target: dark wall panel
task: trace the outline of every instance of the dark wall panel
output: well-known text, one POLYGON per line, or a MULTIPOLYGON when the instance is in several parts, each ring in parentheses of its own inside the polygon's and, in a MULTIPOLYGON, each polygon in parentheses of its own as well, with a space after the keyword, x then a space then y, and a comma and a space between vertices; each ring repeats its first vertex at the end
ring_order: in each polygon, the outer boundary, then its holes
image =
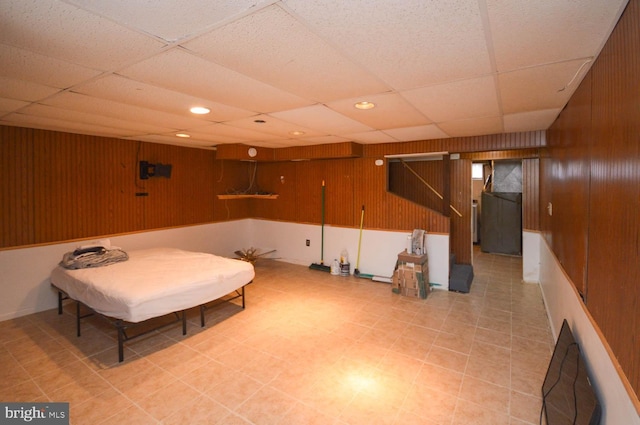
POLYGON ((523 217, 523 230, 537 231, 540 230, 539 217, 539 174, 540 162, 537 157, 532 159, 525 159, 522 161, 523 179, 523 217))
POLYGON ((250 199, 218 199, 218 195, 246 193, 255 189, 255 183, 257 180, 258 171, 256 167, 258 163, 252 162, 229 160, 214 160, 213 175, 210 181, 213 192, 213 217, 214 221, 222 221, 246 218, 250 216, 252 203, 250 199))
POLYGON ((552 194, 543 211, 548 215, 548 206, 550 201, 553 216, 549 229, 553 235, 553 250, 579 292, 585 296, 587 291, 586 283, 587 243, 589 221, 589 187, 590 181, 589 158, 589 148, 591 137, 591 76, 588 75, 573 95, 567 107, 550 130, 548 152, 551 158, 548 171, 553 182, 552 194))
POLYGON ((640 93, 638 82, 640 71, 640 0, 631 0, 606 45, 565 109, 548 133, 548 149, 541 159, 540 189, 541 227, 547 240, 568 275, 586 300, 586 306, 606 339, 637 397, 640 392, 640 315, 638 311, 640 296, 640 157, 640 93), (545 209, 549 202, 553 205, 552 216, 545 209))
POLYGON ((589 232, 588 273, 588 292, 587 305, 611 346, 637 394, 640 394, 640 317, 640 154, 640 87, 637 80, 640 75, 640 2, 632 0, 592 69, 592 128, 589 232))
POLYGON ((35 200, 32 195, 34 191, 34 178, 36 171, 33 164, 33 152, 34 148, 33 137, 34 130, 12 127, 0 127, 0 247, 32 244, 36 243, 34 224, 35 200))
POLYGON ((158 228, 201 223, 213 221, 215 152, 205 150, 49 131, 0 126, 2 157, 2 224, 1 247, 22 246, 158 228), (171 179, 157 178, 142 181, 139 177, 139 160, 173 165, 171 179))
POLYGON ((450 203, 460 214, 459 216, 454 210, 450 211, 451 225, 450 251, 456 255, 456 262, 460 264, 471 264, 472 256, 471 214, 472 206, 472 183, 471 171, 472 167, 472 161, 467 159, 450 160, 451 174, 451 187, 450 191, 451 195, 450 203))

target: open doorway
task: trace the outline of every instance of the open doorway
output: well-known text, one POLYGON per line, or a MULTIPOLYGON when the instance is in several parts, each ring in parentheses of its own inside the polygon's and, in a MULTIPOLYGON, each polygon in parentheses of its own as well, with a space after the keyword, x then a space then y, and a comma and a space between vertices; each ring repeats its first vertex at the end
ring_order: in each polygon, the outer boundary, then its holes
POLYGON ((522 256, 522 160, 492 160, 472 163, 472 238, 474 247, 479 247, 481 252, 522 256))

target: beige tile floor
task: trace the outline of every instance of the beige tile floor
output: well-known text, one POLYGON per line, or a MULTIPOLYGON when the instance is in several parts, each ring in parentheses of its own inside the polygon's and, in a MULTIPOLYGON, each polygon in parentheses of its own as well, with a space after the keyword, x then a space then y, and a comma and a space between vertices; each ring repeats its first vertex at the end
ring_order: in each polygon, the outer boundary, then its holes
POLYGON ((86 319, 82 337, 76 338, 74 318, 69 312, 60 316, 52 310, 0 323, 0 401, 69 401, 72 424, 483 424, 534 424, 539 422, 540 388, 552 350, 552 339, 538 285, 521 283, 521 258, 476 253, 474 282, 469 295, 435 290, 423 301, 392 294, 389 285, 351 277, 341 277, 286 263, 264 260, 256 266, 257 278, 247 289, 247 309, 228 303, 208 312, 207 326, 202 330, 196 312, 190 314, 188 336, 182 336, 180 326, 173 326, 127 343, 124 363, 118 365, 113 330, 100 319, 86 319))

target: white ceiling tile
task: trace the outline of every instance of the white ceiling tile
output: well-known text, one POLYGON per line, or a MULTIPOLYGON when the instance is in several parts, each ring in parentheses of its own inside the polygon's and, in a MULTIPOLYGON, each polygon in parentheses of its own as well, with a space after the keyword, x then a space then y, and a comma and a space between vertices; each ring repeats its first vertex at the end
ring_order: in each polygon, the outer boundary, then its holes
POLYGON ((564 61, 568 59, 594 56, 600 49, 604 39, 608 36, 627 1, 623 0, 586 0, 572 1, 542 0, 538 1, 522 0, 505 1, 501 0, 486 0, 492 34, 497 67, 499 72, 507 71, 529 66, 564 61))
POLYGON ((444 138, 448 138, 450 136, 441 130, 438 126, 432 124, 423 126, 389 129, 382 131, 396 140, 401 142, 406 141, 427 140, 444 138))
POLYGON ((561 109, 551 109, 547 110, 541 110, 504 115, 504 128, 505 132, 522 132, 539 130, 544 129, 548 129, 555 120, 561 111, 561 109))
POLYGON ((84 112, 37 104, 33 104, 19 111, 23 114, 44 117, 61 121, 65 121, 125 130, 130 134, 164 133, 177 130, 166 126, 152 125, 146 124, 137 120, 133 117, 129 120, 115 118, 84 112))
POLYGON ((360 66, 353 63, 278 6, 273 5, 213 31, 203 36, 186 43, 184 47, 209 60, 300 96, 320 102, 355 96, 361 93, 377 93, 390 90, 387 86, 360 66))
POLYGON ((330 109, 323 105, 315 105, 307 107, 273 113, 268 115, 305 127, 335 135, 339 135, 362 132, 372 130, 372 128, 338 113, 330 109))
POLYGON ((327 103, 326 106, 343 115, 358 121, 370 127, 381 129, 404 127, 410 127, 429 124, 432 122, 401 96, 396 93, 383 93, 340 100, 327 103), (355 108, 354 104, 361 101, 368 101, 373 103, 377 106, 374 109, 362 110, 355 108))
POLYGON ((294 138, 293 132, 302 132, 307 137, 314 137, 324 135, 324 133, 281 120, 269 115, 256 115, 251 117, 245 118, 238 120, 226 121, 225 124, 235 127, 266 133, 285 138, 294 138), (257 121, 265 121, 263 122, 255 122, 257 121))
POLYGON ((2 0, 0 4, 0 39, 4 43, 73 63, 103 70, 115 69, 127 63, 159 51, 163 48, 164 43, 116 24, 109 20, 80 9, 75 6, 54 0, 2 0))
POLYGON ((479 78, 459 81, 400 92, 406 99, 425 115, 437 123, 446 121, 487 116, 497 116, 500 112, 497 94, 493 76, 486 76, 479 78))
POLYGON ((120 74, 142 81, 171 90, 182 92, 186 94, 261 113, 265 113, 299 107, 314 103, 248 77, 229 69, 197 57, 184 51, 172 50, 122 70, 120 74))
POLYGON ((575 91, 623 10, 626 0, 552 0, 503 2, 498 0, 404 1, 372 0, 331 1, 321 0, 133 0, 0 0, 0 100, 5 124, 126 138, 140 136, 161 143, 199 146, 243 142, 263 146, 294 146, 355 140, 364 143, 419 140, 468 135, 545 129, 575 91), (359 111, 351 108, 355 100, 367 100, 379 104, 373 111, 359 111), (195 104, 208 106, 212 113, 198 118, 185 111, 195 104), (264 131, 254 131, 251 117, 268 116, 264 131), (175 140, 174 129, 192 133, 192 140, 175 140), (289 136, 291 127, 308 133, 299 138, 289 136), (32 105, 29 115, 19 113, 32 102, 58 109, 32 105), (158 131, 157 135, 134 131, 158 131))
POLYGON ((351 134, 345 135, 352 140, 359 143, 367 144, 386 143, 391 143, 399 141, 395 139, 388 134, 382 131, 376 130, 362 133, 351 134))
POLYGON ((8 78, 33 82, 41 85, 59 88, 68 88, 82 81, 98 76, 101 72, 74 64, 3 44, 0 44, 0 58, 12 58, 8 61, 2 61, 2 65, 0 68, 0 76, 8 78))
POLYGON ((79 93, 150 109, 158 110, 180 115, 193 116, 188 109, 193 106, 207 106, 212 112, 204 117, 209 121, 224 121, 242 118, 255 115, 254 112, 205 99, 158 87, 116 75, 110 75, 73 88, 73 92, 79 93))
POLYGON ((27 101, 36 101, 50 96, 60 91, 60 89, 39 84, 10 78, 0 77, 0 96, 12 99, 27 101))
POLYGON ((502 117, 496 116, 498 117, 485 117, 468 119, 456 121, 448 121, 437 125, 451 137, 463 137, 479 135, 498 134, 504 132, 502 117))
POLYGON ((351 57, 398 90, 412 88, 447 81, 487 74, 492 71, 481 18, 477 0, 438 1, 406 0, 399 3, 385 0, 356 0, 333 2, 329 7, 325 1, 285 0, 284 3, 303 19, 309 22, 320 35, 330 40, 351 57))
POLYGON ((42 116, 29 115, 18 113, 13 113, 2 117, 0 124, 42 129, 72 133, 121 138, 130 137, 136 137, 140 135, 124 129, 104 127, 97 125, 65 120, 60 120, 42 116))
POLYGON ((196 0, 182 1, 164 0, 142 1, 120 0, 67 0, 67 1, 101 16, 107 17, 120 24, 160 38, 169 42, 179 40, 201 32, 217 24, 228 20, 245 12, 249 9, 256 6, 256 0, 196 0))
POLYGON ((499 87, 504 114, 538 110, 562 108, 566 103, 586 72, 585 60, 575 60, 566 62, 553 64, 514 71, 498 75, 499 87), (571 85, 566 87, 572 81, 571 85))
POLYGON ((164 128, 183 129, 195 128, 208 125, 211 123, 204 118, 196 118, 196 116, 181 116, 125 104, 74 93, 66 92, 43 101, 42 103, 47 105, 80 112, 85 112, 100 116, 109 117, 119 119, 126 121, 134 121, 164 128))
POLYGON ((28 102, 0 97, 0 112, 4 113, 9 112, 13 112, 30 104, 28 102))
POLYGON ((278 137, 267 133, 236 127, 232 127, 223 123, 215 124, 200 128, 193 132, 195 134, 204 134, 202 133, 210 134, 213 139, 219 140, 223 140, 229 143, 243 142, 278 139, 278 137))
POLYGON ((244 141, 238 134, 233 134, 228 129, 228 127, 217 124, 213 124, 205 127, 199 127, 196 129, 188 131, 192 139, 210 142, 210 144, 231 143, 240 143, 244 141))

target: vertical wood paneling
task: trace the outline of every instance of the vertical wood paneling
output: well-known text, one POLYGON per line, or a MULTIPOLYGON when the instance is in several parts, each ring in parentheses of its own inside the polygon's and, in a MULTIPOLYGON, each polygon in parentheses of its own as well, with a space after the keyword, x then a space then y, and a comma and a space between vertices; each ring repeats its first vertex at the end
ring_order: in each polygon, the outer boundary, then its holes
POLYGON ((640 71, 640 1, 631 0, 619 22, 592 69, 592 125, 589 236, 587 305, 613 350, 636 393, 640 395, 640 316, 639 311, 640 285, 640 87, 637 82, 640 71))
POLYGON ((295 176, 296 194, 295 203, 297 222, 321 223, 322 218, 322 181, 325 181, 325 193, 324 218, 326 224, 355 227, 354 216, 354 172, 352 159, 339 159, 335 160, 327 160, 296 162, 295 176))
POLYGON ((472 256, 471 216, 472 202, 472 179, 471 175, 472 161, 467 159, 458 159, 450 162, 451 171, 450 175, 451 193, 450 203, 462 215, 460 216, 454 212, 450 213, 451 227, 450 249, 452 253, 456 254, 456 262, 460 264, 471 264, 472 256))
MULTIPOLYGON (((255 163, 215 159, 215 153, 203 150, 45 131, 3 127, 3 132, 16 148, 33 142, 32 153, 7 151, 8 165, 3 171, 12 175, 5 182, 18 182, 28 179, 33 189, 4 183, 3 194, 12 200, 2 204, 11 206, 3 216, 3 246, 13 246, 172 226, 255 216, 291 221, 320 223, 320 182, 326 180, 326 220, 329 224, 357 227, 361 205, 368 205, 366 217, 372 228, 403 230, 422 227, 431 232, 448 233, 450 228, 449 219, 409 201, 404 200, 386 192, 386 166, 375 166, 373 160, 389 153, 409 153, 451 150, 451 144, 463 151, 476 142, 484 149, 494 149, 505 146, 518 147, 541 143, 536 133, 527 133, 519 138, 514 135, 485 136, 471 140, 463 139, 432 140, 384 145, 364 146, 351 143, 315 147, 312 154, 322 156, 365 155, 360 159, 342 159, 293 162, 259 163, 258 167, 264 167, 264 175, 257 173, 257 188, 282 194, 280 201, 250 200, 217 200, 215 195, 248 188, 255 163), (138 177, 138 160, 173 164, 172 179, 156 178, 142 181, 138 177), (286 185, 279 186, 280 169, 287 170, 286 185), (32 218, 23 213, 18 214, 19 205, 31 211, 32 218), (27 221, 28 225, 14 225, 15 220, 27 221), (32 174, 23 168, 34 169, 32 174), (135 196, 144 192, 149 196, 135 196)), ((296 148, 290 148, 294 157, 296 148)))
POLYGON ((412 142, 363 145, 363 156, 374 157, 381 157, 387 155, 427 152, 445 152, 456 153, 507 150, 544 147, 546 143, 545 131, 531 131, 533 132, 513 133, 457 138, 441 139, 412 142))
MULTIPOLYGON (((552 248, 579 292, 586 297, 587 231, 589 224, 589 186, 590 182, 589 155, 591 111, 591 77, 587 76, 572 97, 567 107, 549 132, 550 141, 548 149, 552 159, 550 172, 553 183, 553 194, 547 202, 551 202, 553 215, 550 229, 553 235, 552 248)), ((542 212, 547 213, 546 207, 542 212)))
POLYGON ((277 200, 254 200, 252 203, 252 209, 251 216, 255 217, 293 222, 296 221, 296 190, 297 184, 296 167, 294 162, 276 162, 272 163, 258 163, 258 187, 266 192, 278 194, 277 200))
POLYGON ((523 230, 537 231, 540 230, 539 217, 539 158, 525 159, 522 161, 523 181, 523 202, 522 206, 523 212, 523 230))
POLYGON ((52 242, 179 225, 208 222, 213 220, 214 196, 213 181, 215 152, 179 147, 40 130, 0 127, 2 139, 2 247, 7 247, 52 242), (157 178, 141 181, 138 177, 138 159, 174 165, 171 179, 157 178), (136 197, 137 192, 148 193, 143 197, 136 197))
POLYGON ((323 159, 332 159, 356 157, 362 157, 363 145, 353 142, 344 142, 340 143, 324 144, 308 146, 299 146, 274 149, 274 159, 277 161, 323 159))
MULTIPOLYGON (((214 164, 213 175, 205 181, 213 184, 213 193, 216 195, 232 193, 249 190, 251 178, 256 164, 251 162, 244 162, 228 160, 216 160, 214 164)), ((220 200, 213 196, 214 220, 221 221, 239 219, 249 217, 252 203, 248 199, 228 200, 220 200)))
POLYGON ((640 1, 631 0, 608 41, 587 76, 547 135, 549 147, 540 160, 540 226, 566 272, 586 299, 586 305, 612 350, 637 397, 640 392, 640 339, 640 316, 637 309, 640 296, 640 209, 640 119, 640 93, 638 82, 640 71, 640 1), (549 201, 553 203, 553 215, 549 216, 544 209, 549 201))
POLYGON ((385 227, 387 223, 385 208, 387 198, 386 185, 387 173, 386 164, 380 166, 376 166, 373 159, 367 158, 354 160, 354 173, 357 177, 354 187, 354 214, 361 213, 361 207, 365 205, 365 214, 363 226, 366 229, 393 229, 393 227, 385 227))
POLYGON ((34 189, 33 142, 33 130, 15 127, 0 127, 0 213, 2 217, 0 221, 0 247, 35 243, 35 236, 33 224, 35 207, 34 200, 31 195, 34 189))
POLYGON ((435 233, 449 233, 449 219, 441 214, 386 191, 386 166, 376 166, 372 158, 362 158, 355 160, 355 174, 357 178, 354 188, 355 192, 354 199, 356 220, 359 216, 361 206, 365 205, 365 214, 364 227, 370 229, 383 229, 405 231, 410 231, 417 228, 426 230, 435 233))

